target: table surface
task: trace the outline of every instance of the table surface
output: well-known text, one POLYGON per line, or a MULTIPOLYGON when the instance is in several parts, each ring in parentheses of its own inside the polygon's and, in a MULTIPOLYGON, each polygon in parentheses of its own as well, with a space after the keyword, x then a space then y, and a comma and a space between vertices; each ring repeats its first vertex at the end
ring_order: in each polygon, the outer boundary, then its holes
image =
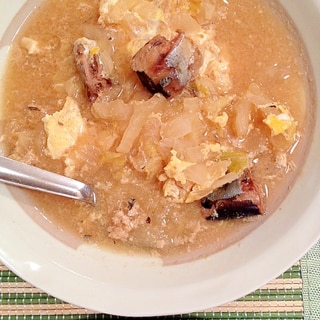
MULTIPOLYGON (((320 240, 304 257, 280 276, 254 292, 242 298, 219 307, 189 314, 177 315, 155 318, 176 319, 279 319, 302 319, 306 320, 320 319, 320 240)), ((34 287, 17 276, 0 262, 0 319, 90 319, 125 319, 125 318, 105 314, 101 314, 66 303, 34 287)))

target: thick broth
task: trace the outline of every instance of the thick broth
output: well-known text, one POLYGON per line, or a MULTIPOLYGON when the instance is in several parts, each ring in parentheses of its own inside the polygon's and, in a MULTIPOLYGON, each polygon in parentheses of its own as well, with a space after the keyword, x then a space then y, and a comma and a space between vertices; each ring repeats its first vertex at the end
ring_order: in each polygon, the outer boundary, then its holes
MULTIPOLYGON (((221 79, 215 79, 214 88, 216 97, 237 97, 222 109, 228 117, 227 126, 220 128, 215 124, 205 123, 216 136, 220 136, 220 142, 250 154, 250 164, 253 177, 263 189, 266 211, 264 216, 242 220, 208 221, 203 218, 199 201, 188 203, 177 203, 163 196, 163 183, 150 174, 136 168, 136 162, 140 162, 138 147, 129 155, 117 154, 116 149, 127 124, 125 121, 110 121, 93 115, 72 55, 72 45, 78 37, 99 38, 104 31, 98 27, 100 0, 47 0, 38 8, 21 29, 12 46, 4 82, 4 90, 2 126, 2 140, 6 155, 45 169, 67 175, 94 186, 98 201, 95 207, 70 200, 33 192, 28 193, 33 205, 50 221, 66 232, 72 232, 86 241, 119 250, 137 249, 166 257, 171 262, 179 262, 214 252, 239 240, 258 225, 275 210, 288 191, 302 163, 310 132, 311 96, 308 80, 308 64, 303 47, 294 28, 276 2, 255 0, 205 1, 213 11, 209 22, 197 11, 197 20, 213 30, 217 54, 228 62, 228 74, 220 73, 221 79), (87 133, 79 136, 75 145, 68 150, 68 157, 76 162, 68 166, 65 156, 54 160, 47 149, 47 137, 43 121, 44 117, 62 109, 66 96, 71 96, 79 103, 81 114, 86 122, 87 133), (286 106, 298 124, 292 139, 285 139, 280 135, 271 136, 270 130, 262 122, 258 111, 250 109, 248 129, 244 135, 241 129, 235 129, 239 115, 235 109, 245 92, 249 92, 251 103, 278 103, 286 106), (134 198, 135 211, 128 214, 128 202, 134 198), (25 42, 26 38, 37 41, 35 51, 25 42), (123 211, 127 214, 128 221, 124 220, 123 211)), ((114 64, 118 66, 119 81, 126 84, 118 94, 125 103, 135 100, 151 98, 129 66, 128 54, 122 49, 127 45, 128 37, 119 33, 112 24, 106 33, 106 50, 114 50, 114 64)), ((168 108, 166 101, 156 109, 163 119, 171 119, 183 113, 179 103, 168 108)), ((148 127, 155 128, 158 122, 148 117, 148 127)), ((139 137, 148 141, 148 132, 146 127, 139 137)), ((171 6, 181 8, 178 1, 172 1, 171 6)))

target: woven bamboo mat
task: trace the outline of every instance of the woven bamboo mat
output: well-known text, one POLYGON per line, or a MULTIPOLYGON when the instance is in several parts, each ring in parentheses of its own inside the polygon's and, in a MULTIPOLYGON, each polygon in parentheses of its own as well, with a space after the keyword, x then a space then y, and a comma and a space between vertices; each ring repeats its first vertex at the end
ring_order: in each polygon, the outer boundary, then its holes
MULTIPOLYGON (((289 319, 303 319, 304 308, 303 305, 303 287, 300 261, 280 276, 254 292, 238 300, 222 306, 196 313, 162 317, 156 317, 159 319, 289 319)), ((13 273, 0 263, 0 319, 40 319, 50 320, 57 319, 125 319, 125 318, 103 314, 98 314, 92 311, 71 305, 51 296, 27 283, 13 273)))

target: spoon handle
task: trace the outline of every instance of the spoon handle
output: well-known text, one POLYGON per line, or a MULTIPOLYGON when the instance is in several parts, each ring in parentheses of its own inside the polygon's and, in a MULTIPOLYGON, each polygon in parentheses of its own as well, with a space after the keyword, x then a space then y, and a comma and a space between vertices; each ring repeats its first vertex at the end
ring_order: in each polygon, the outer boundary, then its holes
POLYGON ((94 205, 96 202, 96 197, 93 189, 89 186, 83 183, 73 179, 51 172, 29 165, 4 157, 0 156, 0 181, 7 184, 53 194, 79 200, 94 205))

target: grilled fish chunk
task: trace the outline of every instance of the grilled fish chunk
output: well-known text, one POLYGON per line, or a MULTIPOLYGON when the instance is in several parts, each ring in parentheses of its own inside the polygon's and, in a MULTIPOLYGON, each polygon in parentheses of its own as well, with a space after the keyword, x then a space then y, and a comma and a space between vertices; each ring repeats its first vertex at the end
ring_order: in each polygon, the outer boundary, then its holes
POLYGON ((262 193, 258 185, 256 185, 252 178, 250 171, 246 170, 242 177, 216 190, 201 200, 201 204, 203 208, 203 215, 208 220, 223 220, 248 217, 263 214, 264 210, 262 197, 262 193))
POLYGON ((74 43, 73 53, 75 58, 76 64, 79 71, 84 82, 88 98, 91 102, 95 102, 99 98, 107 94, 112 85, 111 81, 108 77, 105 72, 103 63, 100 56, 100 49, 95 41, 84 37, 77 39, 74 43))
POLYGON ((178 31, 178 35, 171 41, 160 35, 157 35, 144 45, 132 58, 131 67, 137 74, 143 85, 152 93, 161 93, 167 98, 175 96, 181 93, 190 80, 192 80, 199 70, 203 62, 201 53, 197 47, 195 47, 191 40, 185 36, 184 32, 178 31))

